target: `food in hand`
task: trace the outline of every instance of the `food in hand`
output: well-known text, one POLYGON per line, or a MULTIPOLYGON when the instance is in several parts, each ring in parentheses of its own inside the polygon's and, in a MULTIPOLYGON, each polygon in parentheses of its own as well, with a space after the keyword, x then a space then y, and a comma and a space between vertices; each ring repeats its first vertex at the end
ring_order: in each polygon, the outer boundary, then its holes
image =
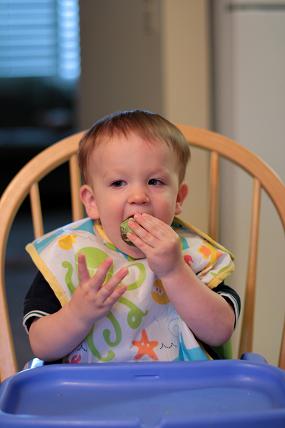
POLYGON ((131 242, 127 236, 128 233, 132 231, 128 223, 130 219, 133 219, 133 217, 129 217, 123 221, 120 226, 120 230, 122 239, 129 245, 130 245, 134 246, 133 242, 131 242))

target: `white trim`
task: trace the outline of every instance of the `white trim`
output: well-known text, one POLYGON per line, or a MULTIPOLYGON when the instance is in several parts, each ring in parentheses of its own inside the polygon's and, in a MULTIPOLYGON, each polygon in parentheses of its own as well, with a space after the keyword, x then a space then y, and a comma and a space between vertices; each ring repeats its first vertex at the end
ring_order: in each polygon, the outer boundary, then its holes
POLYGON ((22 323, 24 328, 25 328, 27 334, 28 334, 28 330, 26 326, 26 323, 28 319, 33 318, 40 318, 44 316, 49 315, 49 313, 42 311, 38 310, 34 310, 29 312, 23 317, 23 323, 22 323))

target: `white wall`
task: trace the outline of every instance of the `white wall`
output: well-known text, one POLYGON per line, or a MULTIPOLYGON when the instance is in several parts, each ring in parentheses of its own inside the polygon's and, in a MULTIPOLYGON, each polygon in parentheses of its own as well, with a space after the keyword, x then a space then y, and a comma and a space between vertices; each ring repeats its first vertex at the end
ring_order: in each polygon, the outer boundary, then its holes
MULTIPOLYGON (((269 9, 271 2, 250 1, 242 2, 248 8, 239 8, 240 2, 232 1, 233 8, 229 10, 227 1, 219 0, 215 3, 215 13, 216 105, 216 120, 217 130, 234 138, 240 143, 260 155, 285 181, 285 150, 284 146, 285 124, 284 116, 285 106, 285 1, 274 2, 277 7, 269 9)), ((262 354, 272 363, 276 364, 285 310, 285 296, 284 231, 268 197, 264 196, 262 200, 263 213, 260 227, 262 231, 257 282, 257 307, 255 319, 255 333, 254 350, 262 354)), ((251 189, 249 181, 245 175, 239 175, 231 170, 228 165, 224 165, 222 177, 223 181, 222 190, 226 200, 221 209, 221 237, 236 254, 236 262, 239 268, 233 283, 243 296, 247 256, 244 245, 248 235, 247 215, 250 208, 250 195, 251 189), (242 222, 243 228, 239 226, 242 222)))
MULTIPOLYGON (((195 0, 180 0, 175 2, 171 0, 162 0, 161 5, 162 27, 161 38, 162 42, 163 100, 163 114, 174 122, 191 124, 195 126, 209 128, 210 124, 210 94, 208 20, 208 12, 207 1, 195 0)), ((208 156, 205 152, 192 148, 192 157, 187 176, 187 180, 189 187, 189 195, 184 206, 182 218, 207 231, 208 193, 208 156)))
POLYGON ((81 38, 82 56, 82 70, 80 88, 80 105, 79 114, 80 126, 84 128, 88 127, 97 119, 104 115, 117 110, 135 108, 150 108, 161 112, 162 100, 161 65, 160 3, 156 1, 152 9, 152 23, 149 22, 149 15, 146 6, 147 2, 135 0, 80 0, 80 9, 81 38))
MULTIPOLYGON (((135 108, 146 108, 162 114, 171 121, 205 127, 209 127, 209 90, 207 0, 181 0, 177 1, 167 0, 81 0, 80 5, 81 23, 82 69, 79 97, 79 116, 80 128, 87 128, 98 118, 115 110, 135 108)), ((185 219, 205 229, 207 224, 206 216, 208 199, 206 191, 208 158, 205 154, 195 151, 187 179, 191 190, 182 215, 185 219)))

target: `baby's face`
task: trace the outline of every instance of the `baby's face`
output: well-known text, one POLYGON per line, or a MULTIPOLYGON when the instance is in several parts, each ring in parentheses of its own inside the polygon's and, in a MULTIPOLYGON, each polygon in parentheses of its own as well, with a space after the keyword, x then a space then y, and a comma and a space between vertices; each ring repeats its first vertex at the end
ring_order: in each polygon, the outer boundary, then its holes
POLYGON ((90 186, 92 194, 89 199, 88 203, 85 203, 87 214, 94 219, 100 218, 104 230, 110 240, 122 251, 136 258, 145 256, 138 249, 127 244, 121 237, 120 226, 121 222, 136 213, 147 213, 158 218, 166 223, 171 225, 174 215, 180 213, 179 190, 179 184, 177 159, 171 148, 162 142, 147 142, 135 133, 131 133, 126 137, 122 135, 115 136, 108 141, 102 141, 94 150, 89 162, 89 175, 91 179, 90 186))

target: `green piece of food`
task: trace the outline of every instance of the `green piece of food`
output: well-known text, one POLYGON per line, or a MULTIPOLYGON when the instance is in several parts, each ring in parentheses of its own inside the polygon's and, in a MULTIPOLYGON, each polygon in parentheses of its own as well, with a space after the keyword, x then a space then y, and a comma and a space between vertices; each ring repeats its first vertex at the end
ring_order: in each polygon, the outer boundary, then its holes
POLYGON ((131 219, 133 219, 133 217, 129 217, 123 221, 120 226, 120 230, 122 239, 129 245, 135 246, 134 245, 129 239, 128 240, 127 233, 132 231, 129 225, 128 226, 128 221, 131 219))

